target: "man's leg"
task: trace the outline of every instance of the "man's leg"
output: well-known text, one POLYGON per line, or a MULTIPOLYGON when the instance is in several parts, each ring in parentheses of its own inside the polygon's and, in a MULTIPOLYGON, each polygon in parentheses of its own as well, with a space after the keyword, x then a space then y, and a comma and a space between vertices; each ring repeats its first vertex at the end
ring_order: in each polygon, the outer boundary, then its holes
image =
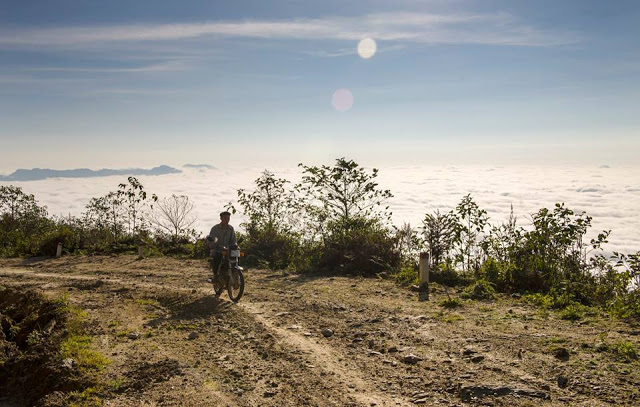
POLYGON ((223 253, 215 252, 213 256, 212 263, 213 274, 214 278, 216 278, 218 274, 218 270, 222 259, 222 254, 223 253))

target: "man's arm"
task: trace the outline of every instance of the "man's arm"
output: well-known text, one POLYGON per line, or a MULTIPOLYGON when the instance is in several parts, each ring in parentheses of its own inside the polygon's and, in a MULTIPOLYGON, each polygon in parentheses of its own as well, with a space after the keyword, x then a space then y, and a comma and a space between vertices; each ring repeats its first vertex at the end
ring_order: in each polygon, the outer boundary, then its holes
POLYGON ((230 245, 237 245, 237 240, 235 231, 231 225, 228 226, 232 229, 231 230, 230 245))
POLYGON ((207 235, 208 245, 210 249, 214 249, 216 244, 217 239, 215 236, 214 229, 215 231, 215 227, 216 226, 212 227, 208 236, 207 235))

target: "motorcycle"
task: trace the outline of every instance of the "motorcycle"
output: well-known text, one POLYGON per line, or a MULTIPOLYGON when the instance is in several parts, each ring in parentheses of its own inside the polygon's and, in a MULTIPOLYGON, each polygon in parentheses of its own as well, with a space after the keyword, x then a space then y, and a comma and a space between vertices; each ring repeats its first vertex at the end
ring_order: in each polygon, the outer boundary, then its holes
MULTIPOLYGON (((238 302, 244 293, 245 282, 243 273, 244 269, 239 264, 239 258, 244 256, 244 252, 241 251, 238 245, 231 245, 230 247, 221 247, 222 257, 217 274, 217 278, 212 279, 214 291, 218 298, 226 288, 230 299, 234 302, 238 302)), ((213 260, 211 260, 211 265, 213 268, 213 260)), ((215 275, 215 270, 213 270, 215 275)))

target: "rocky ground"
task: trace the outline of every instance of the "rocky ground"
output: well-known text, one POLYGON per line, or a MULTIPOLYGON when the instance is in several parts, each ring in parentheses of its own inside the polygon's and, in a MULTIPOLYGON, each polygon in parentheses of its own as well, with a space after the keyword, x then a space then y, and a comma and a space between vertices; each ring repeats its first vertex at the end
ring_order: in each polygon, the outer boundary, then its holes
MULTIPOLYGON (((462 308, 448 309, 439 304, 449 296, 443 286, 432 287, 430 302, 417 302, 417 294, 386 280, 296 275, 263 270, 249 270, 246 274, 246 294, 237 305, 214 297, 211 286, 206 283, 207 265, 206 261, 153 258, 138 260, 134 256, 94 257, 30 260, 4 260, 0 262, 0 286, 38 289, 50 297, 68 296, 68 302, 85 311, 84 326, 92 338, 91 346, 112 361, 100 372, 100 384, 85 402, 98 399, 105 406, 292 406, 523 405, 570 405, 591 406, 640 404, 640 363, 619 349, 640 349, 640 327, 629 322, 615 321, 595 314, 574 322, 562 320, 553 312, 536 309, 517 298, 503 297, 491 302, 464 301, 462 308)), ((455 289, 447 290, 452 298, 459 296, 455 289)), ((17 403, 5 397, 0 404, 17 403)))

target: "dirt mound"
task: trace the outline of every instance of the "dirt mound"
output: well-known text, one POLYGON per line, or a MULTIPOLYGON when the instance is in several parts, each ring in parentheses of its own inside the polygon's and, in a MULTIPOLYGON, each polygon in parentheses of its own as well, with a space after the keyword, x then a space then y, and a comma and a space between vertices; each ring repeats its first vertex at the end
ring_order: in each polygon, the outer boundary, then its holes
POLYGON ((21 291, 11 288, 0 287, 0 382, 5 384, 1 391, 4 394, 12 395, 17 403, 28 405, 39 405, 46 395, 57 390, 69 390, 77 387, 78 381, 64 366, 59 350, 65 329, 66 315, 64 301, 51 301, 34 291, 21 291))

